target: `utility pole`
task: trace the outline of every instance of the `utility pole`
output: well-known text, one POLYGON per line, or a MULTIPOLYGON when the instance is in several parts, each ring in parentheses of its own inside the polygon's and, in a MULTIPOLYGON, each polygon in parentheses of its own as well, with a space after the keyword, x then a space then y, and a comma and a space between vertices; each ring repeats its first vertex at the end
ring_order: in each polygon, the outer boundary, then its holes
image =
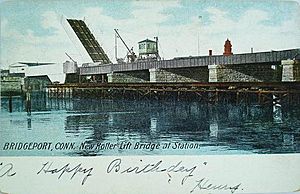
POLYGON ((154 37, 156 44, 156 49, 158 55, 158 37, 154 37))
POLYGON ((200 56, 200 37, 199 32, 200 34, 200 28, 202 16, 198 16, 199 22, 199 26, 197 30, 197 55, 200 56))
MULTIPOLYGON (((115 57, 116 61, 118 61, 117 50, 117 40, 118 36, 117 33, 115 33, 115 57)), ((115 31, 119 30, 117 29, 115 29, 115 31)))
POLYGON ((160 60, 159 52, 158 47, 158 37, 156 37, 158 36, 154 37, 156 44, 156 56, 157 60, 160 60))

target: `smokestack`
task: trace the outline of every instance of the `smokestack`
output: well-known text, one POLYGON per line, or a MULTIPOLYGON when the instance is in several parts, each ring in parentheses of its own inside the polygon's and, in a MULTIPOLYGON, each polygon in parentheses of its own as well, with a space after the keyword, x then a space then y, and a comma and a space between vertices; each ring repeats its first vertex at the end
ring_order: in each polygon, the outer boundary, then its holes
POLYGON ((209 56, 212 56, 212 50, 209 50, 209 56))

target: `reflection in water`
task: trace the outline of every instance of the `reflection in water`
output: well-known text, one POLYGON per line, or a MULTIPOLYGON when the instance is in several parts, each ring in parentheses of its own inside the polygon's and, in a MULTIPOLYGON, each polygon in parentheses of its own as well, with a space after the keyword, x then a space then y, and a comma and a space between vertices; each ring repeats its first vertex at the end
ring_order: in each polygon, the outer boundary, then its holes
POLYGON ((31 118, 32 117, 28 116, 27 121, 27 126, 28 130, 31 130, 31 124, 32 120, 31 122, 31 118))
POLYGON ((150 120, 150 130, 152 133, 156 133, 157 129, 157 118, 151 117, 150 120))
POLYGON ((112 126, 114 122, 113 115, 114 114, 110 113, 108 115, 108 123, 111 127, 112 126))
POLYGON ((51 152, 39 152, 29 151, 25 152, 11 151, 0 151, 1 155, 78 155, 111 155, 122 154, 126 155, 137 154, 231 154, 254 153, 300 153, 300 107, 289 107, 277 104, 267 106, 240 104, 241 105, 229 104, 210 105, 198 102, 168 101, 143 101, 76 99, 50 99, 38 97, 32 100, 32 116, 26 116, 21 98, 13 98, 13 112, 9 114, 6 97, 1 100, 1 126, 0 131, 5 142, 23 142, 34 141, 75 142, 79 145, 83 142, 90 144, 109 143, 136 142, 167 143, 182 142, 202 144, 200 149, 184 150, 161 149, 152 151, 131 149, 97 150, 92 149, 55 151, 51 152), (23 129, 32 129, 26 131, 23 129))
POLYGON ((273 95, 273 100, 276 100, 273 103, 273 119, 275 123, 281 123, 283 122, 282 117, 282 104, 281 106, 279 98, 275 95, 273 95))
POLYGON ((209 127, 210 133, 210 135, 211 139, 217 139, 218 137, 218 133, 219 127, 217 122, 213 123, 210 123, 209 127))
POLYGON ((282 119, 282 112, 281 105, 279 104, 274 104, 273 107, 273 116, 274 122, 278 123, 282 123, 283 122, 282 119))
POLYGON ((287 146, 291 146, 294 145, 294 135, 292 134, 287 133, 283 133, 283 145, 287 146))

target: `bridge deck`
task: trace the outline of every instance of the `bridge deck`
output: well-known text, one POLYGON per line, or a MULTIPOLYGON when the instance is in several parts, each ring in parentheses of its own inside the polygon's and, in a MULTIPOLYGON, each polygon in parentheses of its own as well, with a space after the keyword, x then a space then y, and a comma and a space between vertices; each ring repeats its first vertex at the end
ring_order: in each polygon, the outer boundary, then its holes
POLYGON ((237 54, 229 56, 218 55, 210 56, 189 57, 175 58, 170 60, 154 61, 138 61, 133 63, 117 64, 110 64, 94 66, 86 67, 80 67, 80 75, 105 74, 115 72, 120 72, 133 71, 146 70, 154 68, 183 68, 198 67, 202 67, 210 65, 226 65, 249 64, 260 64, 265 63, 280 64, 282 60, 291 59, 300 54, 300 49, 292 49, 288 50, 265 52, 253 53, 237 54))

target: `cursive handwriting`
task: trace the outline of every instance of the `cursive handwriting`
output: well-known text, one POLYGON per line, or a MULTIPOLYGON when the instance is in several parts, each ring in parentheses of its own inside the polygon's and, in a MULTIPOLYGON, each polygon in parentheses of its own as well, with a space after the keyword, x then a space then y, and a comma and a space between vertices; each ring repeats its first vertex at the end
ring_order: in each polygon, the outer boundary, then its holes
POLYGON ((55 174, 59 174, 58 179, 60 179, 63 175, 68 173, 72 173, 70 180, 76 175, 80 173, 84 173, 82 174, 85 175, 82 180, 81 185, 84 185, 88 177, 92 176, 92 174, 93 168, 83 168, 81 163, 77 165, 74 167, 70 167, 70 163, 68 163, 61 167, 56 168, 52 167, 53 163, 54 162, 47 162, 43 164, 42 163, 42 168, 36 173, 39 175, 41 173, 55 175, 55 174))
POLYGON ((200 180, 196 181, 197 183, 195 187, 189 192, 192 193, 197 189, 201 190, 205 190, 222 191, 230 190, 232 194, 233 193, 238 190, 241 185, 241 183, 234 186, 229 186, 226 184, 214 184, 210 183, 209 179, 203 178, 200 180))
MULTIPOLYGON (((173 172, 174 173, 185 173, 185 175, 182 179, 181 184, 183 185, 188 178, 192 177, 194 172, 197 167, 198 166, 187 167, 182 164, 182 161, 180 161, 175 164, 165 167, 166 166, 163 162, 163 160, 159 160, 159 161, 153 163, 143 164, 139 166, 137 166, 123 167, 122 161, 120 158, 116 158, 118 159, 114 159, 108 166, 107 169, 107 173, 111 173, 113 172, 122 174, 126 173, 127 174, 137 174, 156 173, 160 173, 164 172, 169 173, 173 172)), ((144 162, 141 159, 140 162, 144 162)))
POLYGON ((15 173, 17 172, 13 172, 13 167, 14 167, 12 163, 4 164, 2 161, 0 164, 0 178, 5 177, 3 176, 11 177, 17 174, 15 173))

